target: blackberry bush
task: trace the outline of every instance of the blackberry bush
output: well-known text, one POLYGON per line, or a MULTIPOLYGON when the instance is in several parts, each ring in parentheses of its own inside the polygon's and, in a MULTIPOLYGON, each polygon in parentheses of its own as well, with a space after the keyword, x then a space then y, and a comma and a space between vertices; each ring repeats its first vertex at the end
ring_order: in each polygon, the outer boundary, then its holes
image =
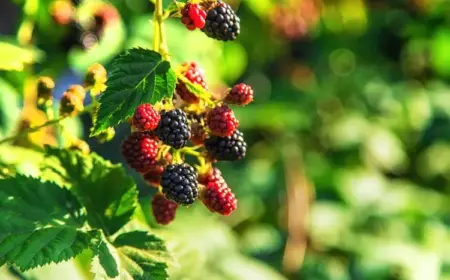
MULTIPOLYGON (((1 71, 26 69, 23 75, 6 75, 0 82, 1 90, 15 89, 6 82, 11 79, 23 87, 25 104, 14 133, 6 122, 12 118, 5 115, 6 125, 1 127, 1 135, 9 135, 0 140, 0 144, 8 143, 30 149, 33 157, 39 157, 39 167, 31 171, 41 178, 23 176, 0 161, 0 211, 9 215, 0 215, 1 226, 0 249, 1 262, 22 278, 21 272, 51 263, 57 263, 71 259, 88 249, 96 260, 91 264, 96 278, 116 279, 125 274, 129 279, 168 279, 167 271, 169 256, 163 241, 142 225, 139 189, 122 165, 110 162, 91 150, 88 141, 81 139, 68 119, 88 115, 92 121, 89 135, 100 143, 111 142, 122 154, 125 162, 148 184, 156 188, 147 190, 154 194, 150 203, 157 224, 166 225, 174 220, 177 209, 181 206, 189 206, 199 199, 210 211, 223 215, 230 215, 237 208, 237 200, 214 163, 219 160, 236 160, 245 156, 246 146, 242 133, 237 130, 239 123, 232 110, 227 104, 246 105, 252 100, 252 91, 240 85, 227 90, 226 95, 210 92, 203 69, 193 60, 174 67, 169 60, 171 56, 167 47, 164 22, 168 17, 179 16, 188 30, 199 29, 210 37, 224 41, 235 40, 240 31, 239 19, 229 5, 222 1, 204 0, 185 3, 176 0, 164 10, 162 0, 154 0, 153 49, 133 48, 118 54, 102 55, 103 50, 95 47, 111 47, 109 39, 115 36, 113 27, 121 27, 119 11, 112 5, 97 1, 54 0, 42 9, 24 0, 24 19, 18 29, 17 42, 0 42, 0 47, 8 57, 0 62, 1 71), (44 53, 47 57, 58 51, 71 56, 64 60, 60 59, 47 65, 76 64, 77 73, 83 64, 90 60, 103 61, 108 57, 116 57, 109 63, 109 74, 102 64, 96 63, 89 66, 80 84, 72 85, 64 92, 56 92, 58 88, 52 78, 47 76, 35 78, 38 73, 54 73, 40 69, 48 64, 33 65, 44 53), (131 124, 130 132, 121 144, 114 142, 116 126, 122 123, 131 124), (37 40, 34 35, 51 30, 46 40, 37 40), (133 262, 132 267, 119 261, 115 256, 133 262), (38 22, 45 12, 51 22, 38 22), (39 42, 37 49, 32 46, 34 41, 39 42), (55 113, 54 102, 60 104, 55 113), (17 217, 11 227, 11 217, 17 217)), ((6 96, 1 102, 9 100, 20 101, 6 96)), ((2 153, 11 153, 7 147, 2 153)))

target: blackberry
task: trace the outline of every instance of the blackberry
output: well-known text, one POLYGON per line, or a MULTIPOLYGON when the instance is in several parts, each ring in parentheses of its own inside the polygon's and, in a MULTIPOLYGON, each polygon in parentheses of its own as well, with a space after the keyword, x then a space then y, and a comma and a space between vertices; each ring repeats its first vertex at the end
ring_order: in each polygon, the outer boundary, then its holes
POLYGON ((230 215, 237 207, 237 200, 234 194, 225 182, 226 181, 213 181, 208 183, 206 187, 202 192, 201 199, 204 204, 211 212, 215 212, 226 216, 230 215))
POLYGON ((205 141, 205 146, 208 152, 209 156, 213 159, 224 161, 233 161, 241 159, 245 157, 247 146, 245 142, 243 137, 243 133, 237 130, 231 136, 225 137, 220 137, 214 136, 210 138, 205 141))
POLYGON ((193 204, 198 195, 198 188, 197 175, 193 167, 185 163, 182 164, 178 164, 168 165, 162 175, 160 183, 162 187, 163 191, 167 198, 172 200, 178 203, 178 204, 187 205, 193 204))
POLYGON ((221 1, 217 1, 216 7, 208 11, 205 26, 202 30, 207 36, 215 39, 224 41, 235 40, 240 33, 240 19, 235 13, 229 5, 221 1))
POLYGON ((220 182, 224 181, 224 177, 223 179, 221 172, 218 168, 211 168, 207 173, 201 174, 200 174, 198 179, 199 183, 200 183, 206 186, 208 183, 213 182, 220 182))
POLYGON ((238 127, 239 126, 239 122, 236 118, 233 111, 226 105, 216 107, 208 113, 207 118, 207 123, 210 130, 213 135, 224 137, 231 136, 238 127))
POLYGON ((243 106, 249 104, 253 99, 253 89, 248 85, 241 83, 234 86, 233 87, 228 93, 224 101, 231 104, 239 105, 243 106))
POLYGON ((127 163, 134 169, 138 172, 143 173, 147 172, 156 162, 155 162, 158 151, 158 141, 154 135, 150 132, 133 132, 122 144, 122 153, 127 163))
POLYGON ((166 144, 172 147, 177 149, 181 148, 186 145, 191 135, 188 120, 186 114, 180 109, 176 109, 169 111, 161 111, 161 119, 158 126, 156 131, 156 135, 166 144))
POLYGON ((178 206, 176 203, 165 198, 163 194, 159 193, 155 195, 154 195, 151 203, 152 207, 153 214, 157 223, 162 225, 166 225, 170 223, 175 218, 176 210, 178 206))
POLYGON ((203 10, 201 8, 198 4, 187 3, 181 12, 182 16, 181 22, 186 26, 188 30, 194 30, 197 28, 203 28, 205 24, 206 12, 203 10))
MULTIPOLYGON (((182 73, 191 83, 200 85, 203 88, 207 90, 208 88, 207 84, 205 80, 205 75, 203 69, 195 62, 186 62, 182 64, 182 73)), ((195 104, 199 103, 199 99, 194 93, 190 92, 186 85, 182 80, 178 80, 176 87, 176 92, 181 99, 186 102, 191 104, 195 104)))

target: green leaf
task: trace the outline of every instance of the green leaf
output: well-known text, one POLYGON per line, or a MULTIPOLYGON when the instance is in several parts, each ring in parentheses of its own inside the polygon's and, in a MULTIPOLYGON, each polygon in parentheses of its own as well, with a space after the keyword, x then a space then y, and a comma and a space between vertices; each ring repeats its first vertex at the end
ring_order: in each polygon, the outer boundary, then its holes
POLYGON ((55 226, 56 227, 42 228, 28 233, 14 234, 10 235, 0 240, 0 265, 6 263, 18 266, 23 271, 53 262, 57 263, 74 257, 89 247, 89 243, 91 238, 90 234, 79 230, 73 227, 55 226))
POLYGON ((26 270, 53 262, 60 262, 72 258, 88 247, 91 234, 76 229, 82 227, 85 220, 81 206, 73 195, 69 191, 50 182, 42 182, 38 179, 19 175, 14 178, 0 179, 0 266, 3 264, 16 265, 22 270, 26 270))
POLYGON ((110 127, 118 124, 132 116, 136 107, 143 103, 150 103, 154 104, 164 98, 171 98, 176 85, 176 74, 170 67, 170 63, 162 59, 159 53, 149 50, 138 48, 134 48, 126 51, 113 60, 109 78, 106 84, 108 89, 100 96, 100 106, 97 112, 97 116, 91 136, 96 135, 110 127))
POLYGON ((84 223, 85 217, 82 212, 82 208, 78 201, 67 189, 61 188, 53 183, 49 182, 42 182, 38 179, 19 175, 14 178, 9 178, 0 180, 0 238, 13 234, 23 233, 50 226, 60 226, 62 225, 79 227, 84 223))
POLYGON ((168 279, 167 268, 167 264, 172 261, 162 240, 153 235, 143 231, 131 231, 119 235, 113 243, 114 247, 110 246, 102 245, 103 254, 98 253, 98 258, 94 259, 92 269, 96 279, 105 279, 114 275, 120 275, 120 279, 126 279, 143 280, 145 279, 160 280, 168 279), (117 261, 120 265, 118 271, 114 265, 117 261))
POLYGON ((126 175, 123 167, 119 164, 113 164, 94 153, 88 155, 84 155, 77 151, 60 150, 52 148, 48 148, 46 154, 47 158, 44 160, 42 168, 44 178, 69 186, 71 190, 85 207, 88 214, 88 222, 92 227, 103 229, 106 235, 111 235, 117 231, 130 220, 138 202, 138 195, 135 183, 132 178, 126 175))
POLYGON ((38 51, 34 49, 26 48, 22 48, 11 43, 5 42, 0 42, 0 70, 4 70, 11 71, 11 70, 18 71, 22 71, 25 64, 29 64, 39 60, 42 56, 42 52, 38 51))
POLYGON ((177 79, 183 82, 186 86, 189 91, 195 95, 200 98, 207 99, 211 98, 211 94, 205 89, 201 86, 197 84, 195 84, 188 80, 183 74, 179 73, 177 73, 177 79))
POLYGON ((100 234, 97 238, 92 241, 91 246, 93 251, 96 256, 96 261, 104 269, 98 269, 93 271, 96 275, 103 274, 103 278, 105 278, 103 271, 105 272, 107 277, 117 277, 119 274, 117 263, 115 258, 112 254, 109 247, 107 242, 102 238, 100 234))

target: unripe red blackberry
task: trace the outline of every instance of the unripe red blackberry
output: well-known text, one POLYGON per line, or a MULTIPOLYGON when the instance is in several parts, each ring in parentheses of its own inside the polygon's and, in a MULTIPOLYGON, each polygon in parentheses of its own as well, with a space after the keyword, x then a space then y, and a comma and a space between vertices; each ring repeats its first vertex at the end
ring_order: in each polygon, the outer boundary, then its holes
POLYGON ((207 123, 210 130, 213 135, 223 137, 231 136, 235 132, 239 125, 239 121, 236 118, 232 110, 226 105, 216 107, 208 113, 207 118, 207 123))
POLYGON ((203 10, 201 8, 198 4, 188 3, 187 3, 181 12, 182 16, 181 21, 190 31, 194 30, 197 28, 203 28, 205 24, 206 14, 207 13, 203 10))
POLYGON ((160 193, 158 193, 153 196, 151 204, 152 204, 152 211, 156 221, 158 224, 165 225, 169 224, 170 222, 174 220, 176 212, 178 205, 174 202, 170 200, 166 199, 164 195, 160 193))
POLYGON ((224 182, 224 178, 222 176, 221 171, 217 168, 211 168, 207 173, 201 174, 200 174, 198 179, 199 183, 205 185, 205 186, 210 182, 224 182))
POLYGON ((231 190, 225 182, 226 181, 212 181, 207 184, 206 188, 202 190, 201 199, 204 204, 211 212, 215 212, 226 216, 230 215, 237 207, 237 200, 235 196, 231 190))
POLYGON ((235 85, 228 93, 224 101, 228 103, 237 105, 241 105, 241 106, 249 104, 253 99, 253 89, 248 85, 241 83, 236 85, 235 85))
POLYGON ((134 169, 138 172, 143 173, 147 172, 155 162, 156 157, 158 152, 158 141, 156 137, 150 132, 133 132, 122 144, 122 153, 127 163, 134 169))
MULTIPOLYGON (((208 89, 205 79, 205 75, 203 70, 199 66, 196 62, 186 62, 182 64, 182 73, 191 83, 199 85, 206 90, 208 89)), ((176 87, 176 92, 181 99, 186 102, 192 104, 197 104, 199 101, 198 97, 194 93, 190 92, 183 81, 178 80, 176 87)))
POLYGON ((155 130, 157 127, 161 118, 158 112, 154 109, 152 105, 145 103, 147 104, 142 104, 137 107, 134 114, 132 121, 133 125, 136 129, 140 131, 155 130))
POLYGON ((161 184, 163 191, 167 198, 176 202, 183 205, 190 205, 194 202, 198 195, 198 188, 197 175, 193 167, 185 163, 179 164, 168 165, 165 170, 161 178, 160 184, 161 184))
POLYGON ((188 120, 186 114, 180 109, 176 109, 168 111, 161 111, 161 119, 157 128, 156 134, 161 141, 170 146, 177 149, 184 147, 187 143, 191 135, 188 120))
POLYGON ((243 133, 238 130, 236 130, 232 136, 224 137, 219 137, 215 136, 208 138, 205 142, 205 146, 208 152, 209 157, 212 159, 224 161, 233 161, 241 159, 245 157, 247 145, 243 137, 243 133))
POLYGON ((208 11, 204 28, 202 30, 207 36, 215 39, 224 41, 235 40, 240 33, 240 20, 233 10, 228 4, 218 0, 214 8, 208 11))
POLYGON ((39 103, 43 103, 47 101, 52 100, 52 94, 54 87, 55 89, 55 84, 53 80, 49 77, 43 76, 38 79, 37 84, 37 95, 38 101, 39 103))

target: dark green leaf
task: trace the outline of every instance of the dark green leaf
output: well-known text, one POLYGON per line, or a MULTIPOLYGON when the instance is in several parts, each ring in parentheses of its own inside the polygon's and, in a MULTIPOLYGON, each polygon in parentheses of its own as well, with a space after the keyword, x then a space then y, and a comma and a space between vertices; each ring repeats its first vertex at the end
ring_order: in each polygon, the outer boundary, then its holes
POLYGON ((53 183, 49 182, 42 182, 38 179, 19 175, 14 178, 0 179, 0 239, 7 235, 28 232, 45 227, 52 226, 71 225, 76 227, 80 227, 86 219, 82 212, 82 208, 78 201, 67 189, 61 188, 53 183))
POLYGON ((133 231, 120 234, 113 243, 114 247, 105 245, 101 245, 103 253, 97 253, 99 257, 94 260, 92 270, 95 274, 97 278, 104 278, 108 276, 119 274, 122 279, 145 280, 143 279, 161 280, 168 279, 167 268, 167 264, 172 261, 162 240, 155 236, 144 231, 133 231), (114 264, 116 263, 115 258, 118 258, 120 265, 119 271, 115 272, 114 264))
POLYGON ((155 236, 143 231, 133 231, 131 232, 123 233, 116 238, 114 245, 117 249, 123 268, 135 279, 167 279, 168 276, 166 271, 168 262, 172 261, 162 240, 155 236))
POLYGON ((56 227, 43 228, 30 232, 10 235, 0 240, 0 263, 5 263, 17 265, 23 271, 53 262, 57 263, 74 257, 84 250, 88 248, 91 236, 90 234, 79 230, 73 227, 55 226, 56 227))
POLYGON ((154 104, 164 98, 171 98, 176 85, 176 74, 170 67, 170 63, 162 59, 161 55, 156 52, 144 49, 137 48, 128 50, 123 53, 113 60, 109 78, 108 78, 106 91, 100 97, 100 106, 97 112, 96 121, 91 135, 96 135, 107 128, 118 124, 132 116, 136 107, 143 103, 150 103, 154 104))
POLYGON ((79 152, 49 148, 46 153, 47 157, 43 164, 43 177, 60 183, 69 186, 71 190, 85 207, 88 213, 88 222, 92 227, 103 229, 107 235, 113 234, 129 221, 138 203, 137 190, 132 178, 126 175, 122 166, 118 164, 113 164, 94 153, 86 156, 79 152))
POLYGON ((42 182, 38 179, 19 175, 14 178, 0 179, 0 264, 16 265, 22 270, 26 270, 53 262, 60 262, 74 257, 88 247, 90 239, 90 234, 80 230, 85 220, 81 207, 77 200, 69 191, 50 182, 42 182))

